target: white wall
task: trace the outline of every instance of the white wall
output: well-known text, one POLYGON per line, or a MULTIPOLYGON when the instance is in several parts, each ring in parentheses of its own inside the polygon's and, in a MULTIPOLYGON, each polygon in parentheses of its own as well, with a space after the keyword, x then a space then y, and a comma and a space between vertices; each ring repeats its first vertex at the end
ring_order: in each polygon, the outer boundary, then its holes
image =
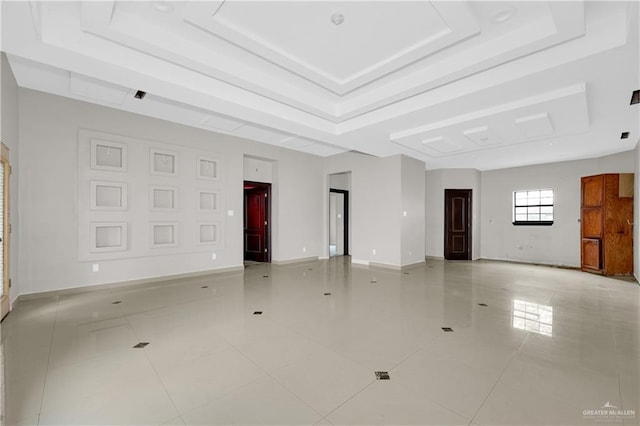
POLYGON ((322 209, 324 191, 323 162, 321 158, 281 148, 217 134, 172 123, 20 88, 19 123, 21 156, 18 160, 21 222, 19 271, 21 283, 20 292, 24 294, 81 286, 123 281, 239 266, 243 263, 242 225, 244 165, 244 155, 274 159, 272 200, 273 216, 272 260, 281 261, 321 255, 323 251, 322 224, 326 217, 322 209), (226 217, 226 245, 213 262, 209 252, 119 259, 100 262, 100 272, 91 272, 91 262, 79 262, 78 257, 78 129, 87 129, 179 146, 224 153, 226 175, 224 192, 226 197, 225 208, 235 211, 234 217, 226 217))
POLYGON ((350 177, 351 179, 350 173, 340 173, 336 174, 332 174, 329 176, 330 188, 335 189, 346 190, 350 190, 350 177))
POLYGON ((581 177, 603 173, 627 173, 634 172, 636 154, 631 151, 600 158, 482 172, 481 252, 483 258, 511 260, 540 263, 564 265, 576 267, 580 266, 580 205, 581 177), (512 226, 512 203, 513 191, 520 190, 554 188, 554 224, 550 226, 512 226))
MULTIPOLYGON (((349 250, 354 263, 374 263, 397 266, 401 266, 401 220, 402 216, 401 191, 401 156, 379 158, 349 152, 337 155, 325 159, 325 175, 338 173, 351 172, 350 195, 350 233, 349 250)), ((329 223, 326 219, 324 234, 324 256, 328 256, 328 247, 329 223)), ((325 178, 324 195, 329 193, 329 178, 325 178)), ((329 212, 328 201, 329 197, 325 195, 323 211, 329 212)))
MULTIPOLYGON (((330 177, 326 180, 327 188, 340 186, 333 174, 351 172, 343 176, 350 177, 347 187, 350 191, 350 233, 349 250, 354 263, 387 265, 395 267, 424 261, 424 193, 424 162, 399 155, 385 158, 379 158, 350 152, 326 158, 325 163, 325 172, 330 177), (403 216, 403 211, 407 211, 407 217, 403 216)), ((325 197, 326 211, 329 210, 328 201, 329 197, 325 197)), ((326 246, 328 246, 328 228, 325 233, 326 246)))
POLYGON ((273 174, 274 164, 273 160, 254 158, 256 157, 245 156, 243 164, 244 170, 244 180, 248 181, 266 183, 273 183, 273 174))
POLYGON ((10 177, 9 199, 10 222, 12 226, 9 251, 9 276, 12 280, 12 287, 10 291, 10 300, 13 301, 20 293, 21 278, 19 274, 19 245, 20 225, 19 204, 20 200, 19 193, 19 138, 18 109, 19 101, 18 88, 15 78, 4 53, 1 53, 0 64, 0 140, 10 149, 10 163, 14 171, 10 177))
POLYGON ((444 258, 444 189, 472 189, 472 259, 478 259, 481 255, 481 228, 480 224, 481 210, 481 173, 475 169, 441 169, 426 172, 426 213, 425 217, 426 223, 426 255, 431 257, 444 258))
POLYGON ((425 166, 424 162, 405 156, 401 156, 401 200, 402 204, 401 229, 401 265, 408 265, 423 262, 425 261, 425 189, 424 170, 425 166))

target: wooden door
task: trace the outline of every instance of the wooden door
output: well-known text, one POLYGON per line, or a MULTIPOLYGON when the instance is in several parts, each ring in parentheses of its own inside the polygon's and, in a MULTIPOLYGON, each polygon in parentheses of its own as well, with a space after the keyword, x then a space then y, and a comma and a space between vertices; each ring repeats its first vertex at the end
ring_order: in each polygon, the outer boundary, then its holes
POLYGON ((245 182, 244 195, 244 259, 261 262, 270 262, 270 207, 270 184, 250 182, 245 182))
POLYGON ((445 189, 445 226, 444 255, 445 259, 452 260, 471 260, 472 256, 471 249, 471 211, 472 189, 445 189))

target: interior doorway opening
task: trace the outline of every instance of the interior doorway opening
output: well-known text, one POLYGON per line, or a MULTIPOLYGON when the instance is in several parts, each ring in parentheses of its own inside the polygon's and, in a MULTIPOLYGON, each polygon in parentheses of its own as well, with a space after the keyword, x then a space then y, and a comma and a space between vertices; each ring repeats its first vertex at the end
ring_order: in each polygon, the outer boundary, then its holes
POLYGON ((244 181, 244 261, 267 262, 271 262, 271 184, 258 182, 244 181))
POLYGON ((328 238, 329 246, 328 248, 330 257, 343 256, 349 255, 350 231, 350 222, 349 218, 350 202, 349 195, 351 179, 351 172, 330 174, 329 177, 329 234, 328 238))
POLYGON ((349 255, 348 221, 349 191, 337 189, 330 189, 330 224, 329 247, 329 253, 330 257, 346 255, 349 255))

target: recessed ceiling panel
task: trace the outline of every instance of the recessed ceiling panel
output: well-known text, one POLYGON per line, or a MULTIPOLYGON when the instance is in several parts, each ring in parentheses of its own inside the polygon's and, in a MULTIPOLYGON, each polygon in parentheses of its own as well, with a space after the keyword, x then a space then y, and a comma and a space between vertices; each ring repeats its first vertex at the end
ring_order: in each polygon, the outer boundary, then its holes
POLYGON ((347 150, 326 144, 320 143, 315 143, 302 148, 300 151, 320 156, 325 157, 342 153, 347 151, 347 150))
POLYGON ((403 51, 442 36, 450 30, 431 4, 426 2, 225 2, 213 18, 221 25, 268 50, 279 54, 337 82, 343 82, 366 70, 397 56, 403 51), (332 22, 331 16, 340 14, 344 20, 339 26, 332 22), (370 31, 375 27, 380 31, 370 31))
POLYGON ((546 136, 553 134, 554 130, 549 118, 549 114, 545 113, 536 114, 518 118, 515 120, 515 124, 519 127, 525 137, 531 139, 546 136))
POLYGON ((524 117, 524 123, 533 122, 545 128, 541 123, 553 115, 555 127, 552 136, 558 137, 583 133, 589 129, 589 118, 587 105, 586 84, 580 83, 552 91, 475 111, 415 129, 411 129, 391 134, 390 139, 396 143, 416 151, 426 153, 434 157, 441 157, 453 154, 457 155, 469 152, 498 149, 505 146, 527 142, 531 140, 523 135, 522 131, 516 122, 524 117), (449 144, 458 145, 458 151, 449 148, 449 144), (425 147, 440 154, 438 155, 425 151, 425 147), (540 115, 540 110, 549 112, 540 115))
POLYGON ((281 141, 281 145, 293 148, 301 148, 306 147, 313 144, 314 142, 308 139, 296 136, 294 137, 290 137, 285 139, 281 141))
POLYGON ((426 148, 437 152, 441 154, 448 154, 459 151, 461 150, 461 146, 441 136, 430 138, 422 141, 421 145, 426 148))
POLYGON ((470 140, 476 144, 481 146, 485 146, 496 145, 502 143, 501 137, 495 132, 487 126, 482 126, 471 129, 465 130, 464 129, 463 134, 466 138, 470 140))
POLYGON ((424 1, 336 2, 311 2, 241 1, 210 5, 190 5, 184 16, 186 21, 284 68, 302 76, 336 93, 344 93, 456 43, 479 31, 473 12, 464 2, 436 3, 424 1))

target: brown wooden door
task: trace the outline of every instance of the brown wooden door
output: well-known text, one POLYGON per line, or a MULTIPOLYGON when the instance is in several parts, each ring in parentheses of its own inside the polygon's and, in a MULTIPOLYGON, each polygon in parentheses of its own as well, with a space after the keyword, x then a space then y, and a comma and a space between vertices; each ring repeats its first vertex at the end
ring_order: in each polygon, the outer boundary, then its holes
POLYGON ((452 260, 471 260, 471 205, 472 189, 445 189, 445 226, 444 255, 445 259, 452 260))
POLYGON ((603 215, 604 187, 604 175, 598 175, 581 178, 581 236, 582 240, 581 247, 581 268, 583 271, 596 272, 601 272, 603 268, 603 215))
POLYGON ((270 184, 261 183, 245 182, 244 195, 244 259, 249 260, 263 262, 270 262, 270 219, 269 215, 270 211, 270 184))

